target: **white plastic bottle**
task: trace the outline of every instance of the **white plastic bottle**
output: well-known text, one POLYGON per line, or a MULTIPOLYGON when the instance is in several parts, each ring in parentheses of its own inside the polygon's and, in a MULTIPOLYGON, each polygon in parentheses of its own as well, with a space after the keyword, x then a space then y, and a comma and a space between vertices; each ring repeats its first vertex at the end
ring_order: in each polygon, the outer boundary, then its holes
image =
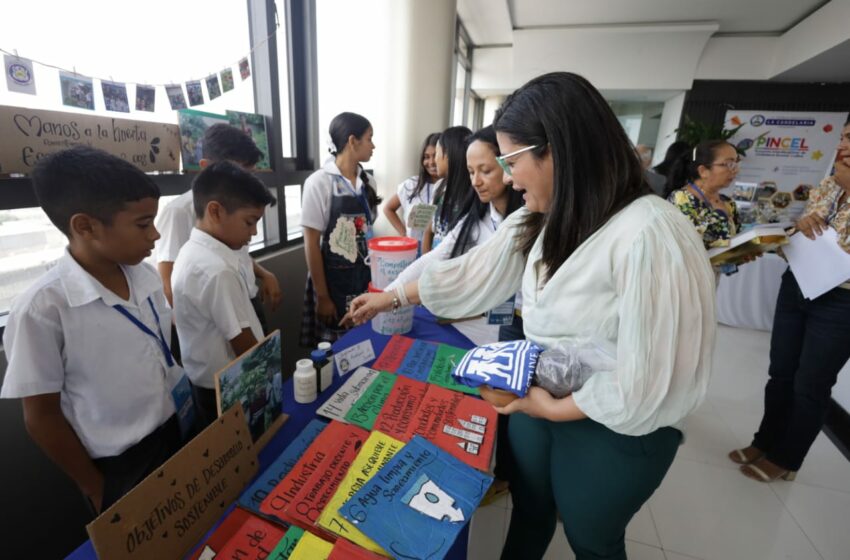
POLYGON ((324 391, 332 384, 333 380, 334 363, 332 345, 328 342, 320 342, 318 345, 318 349, 325 352, 325 358, 327 361, 320 374, 321 382, 321 390, 324 391))
POLYGON ((293 375, 294 395, 296 402, 302 404, 310 403, 316 400, 317 396, 316 385, 316 374, 313 363, 310 359, 301 359, 296 362, 296 368, 293 375))

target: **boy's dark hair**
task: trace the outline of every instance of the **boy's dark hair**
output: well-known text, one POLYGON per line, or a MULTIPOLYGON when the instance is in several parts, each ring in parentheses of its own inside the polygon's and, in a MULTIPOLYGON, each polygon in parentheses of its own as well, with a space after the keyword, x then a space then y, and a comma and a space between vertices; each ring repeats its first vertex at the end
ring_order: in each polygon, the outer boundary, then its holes
POLYGON ((202 146, 202 157, 213 162, 228 160, 236 162, 246 167, 251 167, 257 164, 262 158, 264 154, 256 145, 250 136, 236 127, 222 123, 217 123, 208 128, 204 134, 202 146))
POLYGON ((194 211, 200 219, 204 216, 206 207, 210 201, 215 201, 221 204, 229 214, 238 209, 246 207, 263 207, 276 204, 276 200, 261 181, 232 161, 225 160, 213 163, 206 167, 194 180, 192 186, 194 211))
POLYGON ((103 151, 85 146, 77 146, 47 156, 38 161, 31 175, 34 190, 40 206, 54 225, 70 239, 70 218, 76 214, 86 214, 110 226, 114 215, 123 209, 126 203, 138 201, 145 198, 160 199, 159 187, 143 171, 126 161, 103 151))

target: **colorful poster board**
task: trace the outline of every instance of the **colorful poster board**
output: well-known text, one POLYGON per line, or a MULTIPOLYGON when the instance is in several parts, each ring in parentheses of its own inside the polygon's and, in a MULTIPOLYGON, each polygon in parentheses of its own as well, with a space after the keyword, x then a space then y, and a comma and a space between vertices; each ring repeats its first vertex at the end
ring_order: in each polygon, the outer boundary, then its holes
POLYGON ((406 442, 411 423, 415 421, 417 411, 428 388, 426 383, 399 376, 394 383, 373 424, 373 429, 406 442))
POLYGON ((478 396, 480 394, 477 388, 471 387, 458 382, 452 375, 453 370, 466 354, 468 350, 444 344, 439 344, 427 380, 428 382, 451 390, 478 396))
POLYGON ((344 421, 346 415, 355 403, 371 384, 378 376, 380 372, 376 370, 360 366, 336 392, 328 398, 322 406, 317 410, 317 414, 333 420, 337 420, 344 421))
POLYGON ((345 414, 345 421, 360 427, 366 430, 371 430, 376 419, 394 384, 398 378, 396 375, 382 371, 358 399, 349 411, 345 414))
POLYGON ((267 560, 279 541, 284 537, 285 529, 249 513, 235 508, 193 557, 199 560, 206 560, 214 558, 228 559, 235 558, 247 560, 267 560))
POLYGON ((268 137, 266 127, 266 120, 263 115, 227 110, 226 115, 230 125, 239 129, 251 137, 263 156, 255 166, 255 170, 260 171, 267 171, 271 169, 269 157, 268 137))

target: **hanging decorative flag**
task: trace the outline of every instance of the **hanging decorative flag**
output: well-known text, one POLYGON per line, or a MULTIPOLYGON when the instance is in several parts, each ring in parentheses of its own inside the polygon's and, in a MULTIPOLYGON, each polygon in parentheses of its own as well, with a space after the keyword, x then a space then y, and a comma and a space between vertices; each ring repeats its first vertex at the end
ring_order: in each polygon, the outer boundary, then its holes
POLYGON ((226 68, 220 72, 221 82, 221 87, 223 92, 228 92, 234 89, 234 82, 232 68, 226 68))
POLYGON ((178 84, 170 85, 165 86, 167 96, 172 110, 179 110, 187 108, 186 100, 183 91, 182 86, 178 84))
POLYGON ((94 110, 94 104, 93 83, 92 79, 74 73, 60 72, 60 86, 63 104, 67 106, 85 109, 94 110))
POLYGON ((34 95, 36 94, 35 82, 32 62, 27 59, 11 55, 4 55, 4 64, 7 87, 9 91, 34 95))
POLYGON ((217 74, 210 74, 205 80, 207 87, 208 96, 210 101, 211 101, 221 96, 221 91, 217 74))
POLYGON ((151 86, 141 85, 136 85, 136 100, 135 109, 138 111, 142 111, 153 112, 155 109, 155 88, 151 86))
POLYGON ((241 77, 243 81, 247 79, 251 75, 250 70, 248 58, 246 57, 239 61, 239 69, 241 77))
POLYGON ((101 81, 104 103, 107 110, 111 111, 129 113, 130 111, 126 87, 124 83, 105 81, 101 81))
POLYGON ((188 97, 190 106, 203 105, 204 99, 200 80, 186 81, 186 90, 188 97))

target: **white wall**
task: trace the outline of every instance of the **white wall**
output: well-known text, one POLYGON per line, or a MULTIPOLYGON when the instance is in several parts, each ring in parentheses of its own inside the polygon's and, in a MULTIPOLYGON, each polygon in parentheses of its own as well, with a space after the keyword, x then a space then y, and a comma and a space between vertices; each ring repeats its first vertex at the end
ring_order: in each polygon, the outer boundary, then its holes
POLYGON ((707 43, 698 64, 695 78, 709 80, 764 80, 772 77, 775 54, 776 49, 781 39, 780 37, 713 37, 707 43))
POLYGON ((474 48, 471 88, 481 96, 502 95, 509 93, 520 86, 521 82, 517 83, 514 76, 514 56, 512 47, 492 47, 488 48, 474 48))
POLYGON ((661 162, 667 149, 676 139, 675 129, 678 127, 682 112, 685 98, 685 91, 675 96, 665 102, 659 126, 652 165, 656 165, 661 162))

